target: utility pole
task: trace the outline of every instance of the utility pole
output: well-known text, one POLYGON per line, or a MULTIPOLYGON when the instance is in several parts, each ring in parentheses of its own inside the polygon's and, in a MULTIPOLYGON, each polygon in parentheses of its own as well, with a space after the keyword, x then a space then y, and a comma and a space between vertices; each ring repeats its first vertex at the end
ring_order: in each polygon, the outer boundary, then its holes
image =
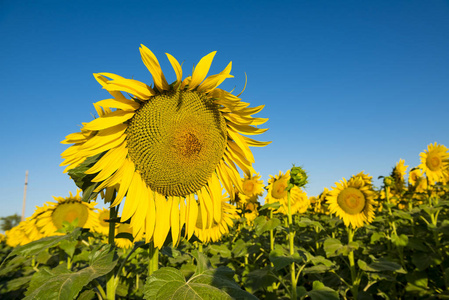
POLYGON ((28 181, 28 171, 27 169, 25 176, 24 193, 23 199, 23 203, 22 212, 21 221, 25 221, 25 210, 26 200, 26 196, 28 181))

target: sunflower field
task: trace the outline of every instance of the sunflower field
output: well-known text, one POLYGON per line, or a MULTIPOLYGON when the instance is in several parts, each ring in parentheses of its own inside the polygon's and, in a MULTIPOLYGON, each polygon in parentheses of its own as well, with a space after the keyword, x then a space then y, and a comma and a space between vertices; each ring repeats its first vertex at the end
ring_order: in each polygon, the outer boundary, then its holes
POLYGON ((249 147, 262 147, 270 144, 246 137, 263 133, 268 129, 258 128, 268 120, 252 116, 262 111, 263 106, 251 107, 237 95, 217 87, 230 76, 232 62, 219 74, 207 76, 215 52, 205 55, 184 80, 182 67, 172 55, 166 54, 177 76, 176 82, 168 83, 154 54, 142 44, 140 51, 143 62, 153 77, 153 86, 108 72, 94 74, 95 79, 113 97, 94 103, 98 118, 83 123, 80 131, 68 135, 61 143, 70 145, 62 154, 63 166, 78 188, 76 193, 58 197, 36 209, 33 215, 0 237, 0 299, 360 299, 449 299, 449 149, 437 143, 431 144, 420 155, 421 164, 411 169, 402 159, 382 179, 382 186, 374 187, 372 176, 363 172, 344 178, 318 195, 310 196, 304 191, 309 178, 303 168, 295 166, 264 181, 252 166, 255 160, 249 147), (99 209, 97 201, 103 201, 108 208, 99 209))

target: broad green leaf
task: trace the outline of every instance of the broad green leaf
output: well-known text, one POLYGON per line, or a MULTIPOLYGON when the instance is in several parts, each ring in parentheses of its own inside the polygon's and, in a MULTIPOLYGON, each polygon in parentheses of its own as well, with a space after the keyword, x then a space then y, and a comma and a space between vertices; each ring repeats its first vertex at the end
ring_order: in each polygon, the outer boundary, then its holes
POLYGON ((398 236, 394 234, 391 238, 392 243, 397 247, 406 247, 408 244, 408 237, 406 235, 402 234, 399 236, 398 236))
POLYGON ((105 245, 93 250, 90 260, 89 266, 76 272, 72 272, 68 270, 66 265, 62 264, 53 269, 47 269, 43 268, 34 274, 24 299, 59 299, 63 300, 68 299, 74 299, 87 284, 94 279, 111 272, 117 263, 117 259, 114 254, 116 253, 110 249, 110 245, 105 245))
POLYGON ((241 257, 245 256, 248 252, 247 249, 248 243, 241 239, 238 239, 234 244, 232 248, 232 253, 234 257, 241 257))
POLYGON ((209 252, 214 255, 217 254, 224 258, 230 258, 232 255, 231 250, 229 250, 227 246, 224 244, 219 245, 213 244, 211 244, 209 250, 210 248, 209 252))
POLYGON ((262 211, 268 209, 277 209, 282 205, 278 202, 273 202, 275 203, 267 203, 262 206, 259 210, 260 211, 262 211))
POLYGON ((331 288, 327 287, 322 283, 318 281, 314 281, 313 284, 313 289, 306 294, 313 300, 339 300, 340 298, 337 292, 331 288))
POLYGON ((403 274, 407 273, 400 265, 394 262, 386 260, 387 259, 378 259, 374 260, 371 264, 368 265, 367 263, 360 259, 357 262, 359 268, 367 272, 381 272, 390 271, 403 274))
POLYGON ((268 219, 268 218, 264 216, 260 216, 255 219, 254 223, 256 232, 256 235, 262 235, 263 233, 274 229, 281 224, 281 221, 277 218, 268 219))
POLYGON ((32 256, 36 255, 43 251, 60 243, 61 241, 74 239, 76 240, 80 234, 82 229, 77 227, 74 231, 69 234, 62 236, 54 236, 48 237, 35 241, 29 243, 25 245, 16 247, 8 256, 8 258, 15 255, 32 256))
POLYGON ((205 270, 199 274, 195 273, 187 282, 179 270, 170 267, 166 267, 158 270, 149 277, 145 285, 144 292, 144 299, 153 300, 151 299, 164 300, 175 299, 186 300, 215 299, 219 300, 244 299, 258 299, 242 289, 232 280, 232 276, 233 272, 227 268, 222 268, 205 270))
POLYGON ((332 257, 338 255, 337 253, 336 255, 337 250, 341 249, 343 246, 339 240, 333 238, 329 238, 324 241, 323 247, 327 257, 332 257))
POLYGON ((325 230, 323 226, 319 222, 310 220, 310 219, 303 217, 302 216, 300 220, 297 224, 301 227, 306 227, 310 226, 317 227, 322 230, 325 230))
POLYGON ((249 291, 254 292, 259 290, 263 290, 269 287, 275 282, 279 280, 272 272, 270 267, 265 267, 264 269, 260 269, 254 270, 250 272, 246 275, 244 279, 245 279, 244 285, 246 289, 250 288, 251 290, 249 291))
POLYGON ((75 183, 79 188, 83 190, 83 196, 82 200, 86 202, 91 201, 89 200, 95 199, 98 194, 92 191, 100 184, 97 182, 92 182, 92 179, 98 174, 84 174, 89 169, 102 157, 104 153, 101 153, 94 156, 88 158, 82 163, 78 166, 68 171, 68 175, 73 179, 75 183))
POLYGON ((293 262, 298 263, 303 263, 304 259, 302 258, 298 252, 297 252, 292 256, 288 254, 287 255, 280 246, 276 245, 275 249, 274 250, 270 252, 269 257, 270 260, 273 264, 276 271, 277 271, 289 265, 293 262))

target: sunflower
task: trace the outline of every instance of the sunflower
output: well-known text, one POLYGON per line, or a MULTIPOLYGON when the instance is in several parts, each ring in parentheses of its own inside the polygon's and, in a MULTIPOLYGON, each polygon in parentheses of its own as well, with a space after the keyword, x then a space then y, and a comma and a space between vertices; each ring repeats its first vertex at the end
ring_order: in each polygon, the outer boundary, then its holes
POLYGON ((245 204, 244 211, 244 216, 246 220, 246 222, 248 226, 252 225, 254 220, 256 219, 259 214, 258 210, 260 206, 261 205, 257 202, 249 202, 245 204))
POLYGON ((207 221, 203 217, 201 210, 198 210, 197 222, 195 224, 194 233, 197 238, 204 243, 215 242, 220 240, 225 234, 229 233, 229 227, 232 227, 234 224, 234 220, 239 218, 236 207, 226 202, 230 199, 223 197, 221 204, 221 215, 220 222, 213 221, 212 226, 206 228, 207 221))
POLYGON ((103 208, 96 213, 97 220, 98 220, 97 224, 93 228, 94 231, 104 235, 108 235, 109 233, 109 222, 108 222, 104 220, 108 220, 110 216, 110 212, 109 209, 105 208, 103 208))
POLYGON ((249 174, 251 175, 246 175, 242 180, 242 185, 243 193, 240 197, 242 198, 244 202, 249 203, 253 203, 257 202, 258 197, 263 195, 263 186, 264 188, 263 180, 259 179, 262 177, 259 174, 255 175, 249 174))
MULTIPOLYGON (((115 243, 117 247, 127 249, 127 248, 131 248, 133 246, 133 242, 132 242, 127 238, 117 238, 116 236, 115 241, 115 243)), ((132 234, 132 229, 129 224, 125 223, 120 223, 120 224, 116 229, 116 235, 120 234, 121 233, 128 233, 132 234)))
POLYGON ((199 208, 208 221, 205 228, 210 228, 213 222, 221 223, 221 198, 223 186, 231 198, 238 192, 243 193, 238 167, 246 174, 255 173, 252 166, 254 158, 249 147, 264 147, 270 142, 260 142, 242 135, 256 135, 266 131, 255 126, 265 123, 267 119, 251 117, 263 109, 263 105, 251 108, 237 96, 217 87, 227 78, 231 78, 231 63, 219 74, 206 77, 216 52, 212 52, 201 59, 194 69, 192 75, 182 80, 182 68, 174 57, 167 54, 168 59, 173 67, 177 78, 172 84, 168 84, 156 56, 142 44, 140 51, 143 62, 153 77, 154 87, 133 79, 129 79, 110 73, 93 74, 96 80, 114 97, 94 103, 100 117, 84 124, 80 132, 71 134, 61 143, 74 144, 61 154, 65 161, 60 165, 67 165, 66 171, 80 166, 88 157, 97 161, 84 173, 94 175, 92 182, 98 183, 95 192, 117 185, 118 191, 112 206, 117 206, 126 196, 121 221, 130 220, 133 235, 138 239, 145 233, 146 242, 153 240, 155 246, 161 248, 170 230, 174 241, 178 240, 182 227, 190 221, 184 217, 192 210, 199 208), (122 92, 131 96, 126 98, 122 92))
MULTIPOLYGON (((280 171, 279 174, 274 177, 270 174, 270 178, 268 181, 267 194, 266 199, 266 203, 273 203, 278 202, 282 205, 274 212, 278 213, 287 214, 288 212, 288 194, 286 189, 288 185, 290 178, 290 170, 288 170, 285 175, 280 171)), ((295 185, 290 191, 291 211, 292 214, 305 212, 309 206, 310 202, 305 191, 295 185)))
POLYGON ((6 244, 11 247, 16 247, 16 246, 28 244, 31 241, 26 233, 25 228, 26 225, 24 220, 16 226, 5 232, 6 238, 6 244))
POLYGON ((448 149, 444 145, 440 145, 435 142, 434 144, 429 144, 427 148, 424 152, 420 153, 420 157, 421 163, 418 167, 424 171, 429 181, 429 183, 432 184, 439 181, 446 181, 449 175, 449 154, 448 149))
POLYGON ((44 236, 61 235, 63 234, 55 231, 62 229, 64 221, 71 223, 77 220, 77 227, 90 228, 96 227, 98 223, 98 219, 96 215, 95 202, 89 203, 81 201, 80 190, 77 190, 77 194, 74 196, 70 191, 70 196, 65 198, 61 197, 52 197, 58 202, 47 202, 43 209, 44 210, 37 218, 36 226, 40 228, 44 236))
POLYGON ((331 213, 334 213, 343 220, 345 226, 349 227, 351 224, 353 228, 361 227, 366 223, 371 223, 374 218, 374 213, 372 205, 374 196, 374 192, 369 185, 366 185, 360 177, 352 176, 348 182, 344 177, 340 183, 336 181, 336 187, 331 190, 327 199, 331 213))
POLYGON ((4 234, 0 233, 0 243, 4 243, 2 242, 6 241, 6 236, 4 234))

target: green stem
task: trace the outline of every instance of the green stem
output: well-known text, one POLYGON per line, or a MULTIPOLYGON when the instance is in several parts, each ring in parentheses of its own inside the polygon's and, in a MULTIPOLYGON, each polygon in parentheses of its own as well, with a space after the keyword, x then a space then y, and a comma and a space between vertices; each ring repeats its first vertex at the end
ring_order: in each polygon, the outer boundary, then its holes
MULTIPOLYGON (((294 237, 293 226, 291 208, 291 198, 290 191, 287 192, 288 202, 288 223, 289 235, 290 255, 293 256, 294 254, 294 237)), ((292 262, 290 266, 291 278, 292 285, 291 292, 291 299, 296 300, 297 296, 296 291, 297 281, 295 269, 295 262, 292 262)))
POLYGON ((198 243, 198 251, 201 253, 203 253, 203 244, 199 242, 198 243))
MULTIPOLYGON (((109 220, 110 218, 109 227, 108 242, 111 246, 111 248, 115 248, 115 223, 113 220, 117 219, 118 211, 118 207, 112 207, 111 206, 110 211, 109 220)), ((114 270, 110 270, 112 271, 107 274, 106 291, 107 295, 106 299, 110 300, 114 300, 115 298, 116 285, 115 282, 115 274, 114 270)))
POLYGON ((100 294, 101 295, 101 299, 105 299, 107 298, 106 294, 104 290, 97 280, 95 279, 92 281, 95 286, 100 294))
POLYGON ((149 276, 151 276, 154 272, 158 270, 159 262, 159 249, 156 247, 154 247, 154 243, 152 240, 149 245, 149 276))
MULTIPOLYGON (((349 262, 351 275, 352 285, 351 289, 353 296, 354 300, 355 298, 356 300, 358 295, 359 281, 357 277, 357 273, 354 258, 354 252, 355 251, 351 250, 348 255, 349 262)), ((354 235, 355 231, 351 227, 347 227, 348 237, 348 244, 352 242, 353 240, 354 235)))
MULTIPOLYGON (((270 231, 270 252, 274 250, 274 246, 275 242, 274 237, 274 231, 272 228, 270 231)), ((270 220, 274 219, 273 218, 273 210, 270 209, 270 220)))

